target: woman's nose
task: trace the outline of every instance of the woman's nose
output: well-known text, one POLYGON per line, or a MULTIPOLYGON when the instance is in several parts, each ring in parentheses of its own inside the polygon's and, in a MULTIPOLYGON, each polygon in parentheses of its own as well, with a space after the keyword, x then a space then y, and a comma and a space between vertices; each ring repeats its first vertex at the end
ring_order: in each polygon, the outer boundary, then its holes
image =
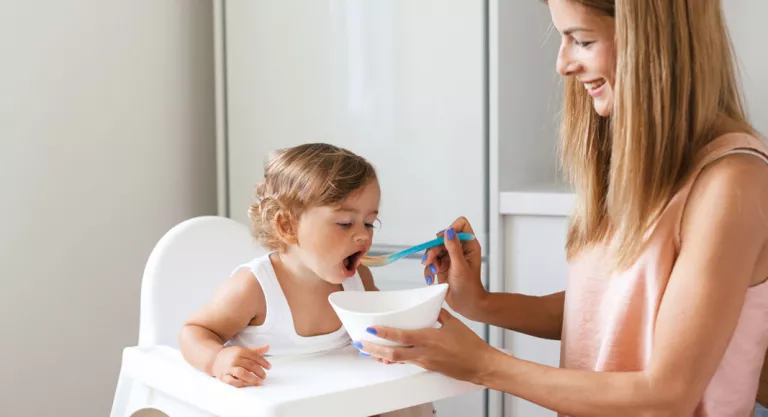
POLYGON ((563 76, 571 76, 576 74, 580 69, 580 65, 572 57, 565 44, 560 47, 557 59, 556 67, 558 72, 563 76))

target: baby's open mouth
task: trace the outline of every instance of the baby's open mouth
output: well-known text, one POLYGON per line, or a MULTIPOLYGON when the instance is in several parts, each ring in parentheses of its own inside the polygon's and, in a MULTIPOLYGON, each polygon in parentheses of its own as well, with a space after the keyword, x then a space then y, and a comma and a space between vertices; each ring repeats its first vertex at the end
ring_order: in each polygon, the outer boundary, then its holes
POLYGON ((359 265, 360 258, 362 257, 362 252, 358 251, 349 256, 344 259, 343 264, 344 268, 346 272, 354 274, 356 270, 359 265))

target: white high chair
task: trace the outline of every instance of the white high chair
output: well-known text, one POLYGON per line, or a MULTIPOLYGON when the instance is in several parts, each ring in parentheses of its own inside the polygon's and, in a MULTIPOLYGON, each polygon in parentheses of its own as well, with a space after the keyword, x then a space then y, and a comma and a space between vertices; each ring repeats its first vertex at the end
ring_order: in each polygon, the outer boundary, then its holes
POLYGON ((384 365, 369 358, 361 358, 353 347, 323 354, 292 358, 269 358, 273 366, 263 386, 238 389, 227 385, 195 369, 185 362, 178 349, 177 335, 183 323, 192 312, 204 304, 237 266, 267 252, 254 245, 247 227, 231 219, 206 215, 185 221, 175 226, 160 239, 149 257, 142 279, 139 346, 124 348, 120 373, 110 417, 128 417, 140 410, 148 408, 159 410, 171 417, 304 417, 363 417, 434 401, 482 389, 478 386, 456 380, 409 365, 384 365))

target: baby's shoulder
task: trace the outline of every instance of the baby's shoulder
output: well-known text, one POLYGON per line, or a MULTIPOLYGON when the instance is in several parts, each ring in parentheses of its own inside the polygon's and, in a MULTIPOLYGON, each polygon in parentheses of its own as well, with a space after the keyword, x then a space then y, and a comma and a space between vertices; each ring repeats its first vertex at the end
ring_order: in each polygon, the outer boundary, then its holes
POLYGON ((233 289, 246 293, 263 293, 262 287, 253 270, 246 267, 241 267, 234 272, 228 281, 229 285, 233 287, 233 289))
POLYGON ((249 311, 252 318, 264 315, 266 302, 264 292, 260 283, 251 269, 243 267, 236 270, 232 275, 222 286, 219 291, 221 296, 219 299, 226 304, 229 309, 249 311))

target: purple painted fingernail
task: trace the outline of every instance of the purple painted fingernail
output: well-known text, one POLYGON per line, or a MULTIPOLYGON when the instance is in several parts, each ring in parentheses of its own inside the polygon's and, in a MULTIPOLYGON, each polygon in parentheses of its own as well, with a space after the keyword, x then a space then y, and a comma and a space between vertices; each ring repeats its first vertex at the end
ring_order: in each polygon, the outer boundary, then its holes
POLYGON ((431 285, 433 282, 433 277, 431 275, 427 275, 429 276, 426 276, 426 281, 427 285, 431 285))
POLYGON ((430 271, 432 274, 436 274, 438 272, 436 267, 432 264, 429 267, 430 271))
POLYGON ((362 349, 362 344, 360 342, 354 341, 352 344, 352 346, 359 350, 362 349))
POLYGON ((425 253, 421 261, 422 263, 426 261, 428 257, 428 253, 425 252, 425 253))
POLYGON ((447 236, 449 240, 453 240, 456 238, 456 234, 454 228, 448 228, 446 232, 446 236, 447 236))
POLYGON ((367 333, 374 335, 378 334, 377 333, 376 329, 369 327, 366 330, 367 333))
POLYGON ((359 356, 364 357, 370 357, 370 354, 363 352, 359 352, 359 356))

